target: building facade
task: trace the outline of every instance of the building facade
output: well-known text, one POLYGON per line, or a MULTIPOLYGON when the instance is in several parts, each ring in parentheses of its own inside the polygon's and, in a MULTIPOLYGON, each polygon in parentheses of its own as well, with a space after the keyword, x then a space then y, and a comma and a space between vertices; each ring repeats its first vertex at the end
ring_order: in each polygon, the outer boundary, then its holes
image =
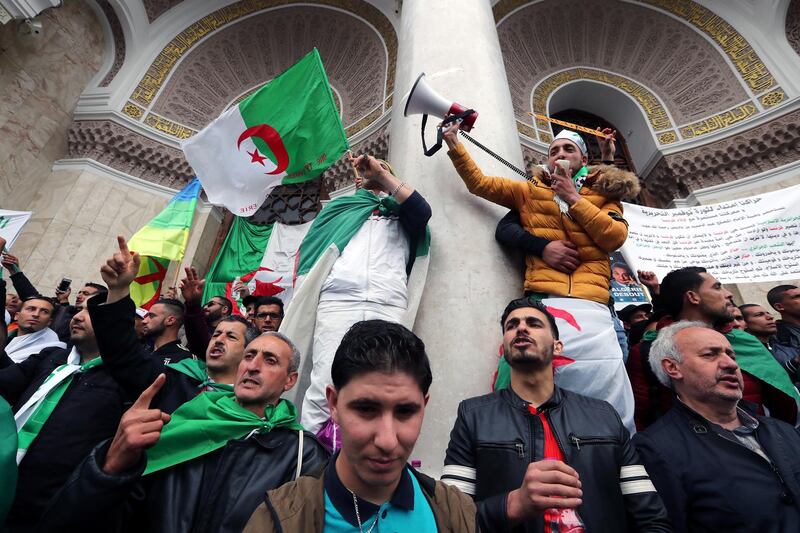
MULTIPOLYGON (((433 400, 418 451, 425 470, 438 471, 458 400, 488 390, 499 341, 497 320, 504 304, 521 290, 519 258, 507 256, 493 241, 494 226, 503 211, 468 194, 443 153, 425 159, 419 139, 420 117, 402 117, 404 98, 420 71, 440 93, 480 111, 474 136, 518 166, 542 161, 553 132, 549 123, 531 118, 530 113, 600 122, 596 126, 612 125, 621 135, 620 161, 637 172, 644 188, 640 201, 653 206, 687 206, 740 198, 800 183, 800 0, 303 0, 65 0, 62 6, 42 12, 40 35, 24 35, 15 20, 0 28, 0 208, 35 212, 13 250, 30 279, 44 292, 66 275, 78 284, 98 278, 97 267, 113 250, 116 234, 130 236, 158 212, 193 175, 178 145, 316 46, 322 56, 352 149, 387 159, 433 206, 431 269, 415 329, 428 346, 434 366, 433 400)), ((313 219, 321 201, 352 186, 348 168, 340 160, 317 181, 277 189, 254 217, 254 221, 296 223, 313 219)), ((225 236, 232 214, 200 201, 185 262, 205 272, 225 236)), ((766 285, 739 284, 742 300, 763 302, 766 285)), ((470 150, 487 173, 511 175, 510 171, 484 154, 470 150)))

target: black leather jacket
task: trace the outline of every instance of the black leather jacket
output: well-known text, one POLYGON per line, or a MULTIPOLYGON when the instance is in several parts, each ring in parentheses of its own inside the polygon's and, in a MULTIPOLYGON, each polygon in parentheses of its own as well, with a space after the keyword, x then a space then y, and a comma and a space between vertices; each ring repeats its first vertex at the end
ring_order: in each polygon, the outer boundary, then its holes
MULTIPOLYGON (((229 442, 224 448, 146 477, 140 477, 146 466, 145 458, 131 471, 118 475, 108 475, 102 471, 110 440, 98 445, 78 467, 61 490, 52 500, 39 525, 38 531, 46 532, 59 531, 103 532, 196 533, 240 532, 263 499, 266 492, 296 478, 299 432, 280 428, 265 434, 229 442)), ((329 454, 310 433, 304 433, 302 475, 308 475, 322 469, 327 462, 329 454)))
MULTIPOLYGON (((544 411, 567 463, 577 471, 582 482, 583 504, 577 509, 588 531, 618 533, 629 531, 654 532, 671 531, 664 506, 629 440, 629 435, 615 410, 607 402, 582 396, 556 387, 551 398, 538 409, 544 411)), ((461 402, 446 454, 442 481, 452 483, 473 496, 477 504, 479 523, 482 531, 538 532, 543 530, 543 519, 538 518, 514 527, 508 520, 506 513, 507 494, 520 486, 529 463, 543 459, 544 435, 541 420, 528 412, 528 403, 519 397, 509 388, 461 402)))
MULTIPOLYGON (((756 416, 757 427, 751 431, 770 461, 766 460, 737 439, 734 434, 710 422, 677 399, 673 408, 645 431, 637 434, 632 440, 662 495, 676 532, 800 532, 800 436, 795 428, 784 422, 770 417, 756 416)), ((739 417, 745 421, 748 415, 741 413, 739 417)))

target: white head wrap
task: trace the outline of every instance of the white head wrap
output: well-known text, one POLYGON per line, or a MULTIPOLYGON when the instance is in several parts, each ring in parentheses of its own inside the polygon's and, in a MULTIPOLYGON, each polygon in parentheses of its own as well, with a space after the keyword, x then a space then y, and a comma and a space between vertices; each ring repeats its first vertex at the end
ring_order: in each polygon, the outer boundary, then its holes
POLYGON ((562 129, 556 136, 553 141, 554 142, 560 139, 566 139, 576 144, 583 155, 588 155, 588 151, 585 142, 581 136, 577 133, 566 129, 562 129))

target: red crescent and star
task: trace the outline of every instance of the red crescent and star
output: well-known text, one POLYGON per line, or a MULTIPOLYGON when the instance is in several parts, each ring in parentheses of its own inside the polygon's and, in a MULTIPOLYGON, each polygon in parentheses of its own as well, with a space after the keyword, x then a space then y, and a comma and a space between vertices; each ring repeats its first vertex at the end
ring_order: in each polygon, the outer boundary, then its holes
MULTIPOLYGON (((277 165, 275 169, 264 174, 273 175, 284 173, 289 163, 289 156, 283 141, 278 131, 266 124, 260 124, 246 129, 239 137, 237 144, 237 149, 239 149, 242 142, 249 138, 258 138, 265 142, 276 158, 275 164, 277 165)), ((247 153, 251 158, 251 163, 259 164, 263 167, 267 157, 263 155, 255 148, 253 152, 247 151, 247 153)))

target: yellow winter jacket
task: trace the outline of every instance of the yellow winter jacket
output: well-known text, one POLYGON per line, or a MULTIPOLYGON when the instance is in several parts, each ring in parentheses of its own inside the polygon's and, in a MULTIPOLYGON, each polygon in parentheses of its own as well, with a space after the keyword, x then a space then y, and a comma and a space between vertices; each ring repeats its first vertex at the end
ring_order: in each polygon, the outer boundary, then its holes
POLYGON ((485 176, 468 154, 462 143, 448 153, 456 169, 471 193, 508 208, 518 210, 524 228, 535 235, 550 240, 569 240, 577 246, 581 263, 572 274, 562 273, 550 267, 539 257, 527 256, 524 290, 585 299, 607 304, 609 300, 610 273, 609 254, 619 248, 626 241, 628 228, 622 214, 621 199, 635 197, 639 190, 638 178, 634 174, 611 166, 592 167, 580 192, 581 199, 569 208, 569 216, 561 213, 553 198, 555 194, 546 182, 542 170, 533 166, 534 176, 530 181, 485 176))

